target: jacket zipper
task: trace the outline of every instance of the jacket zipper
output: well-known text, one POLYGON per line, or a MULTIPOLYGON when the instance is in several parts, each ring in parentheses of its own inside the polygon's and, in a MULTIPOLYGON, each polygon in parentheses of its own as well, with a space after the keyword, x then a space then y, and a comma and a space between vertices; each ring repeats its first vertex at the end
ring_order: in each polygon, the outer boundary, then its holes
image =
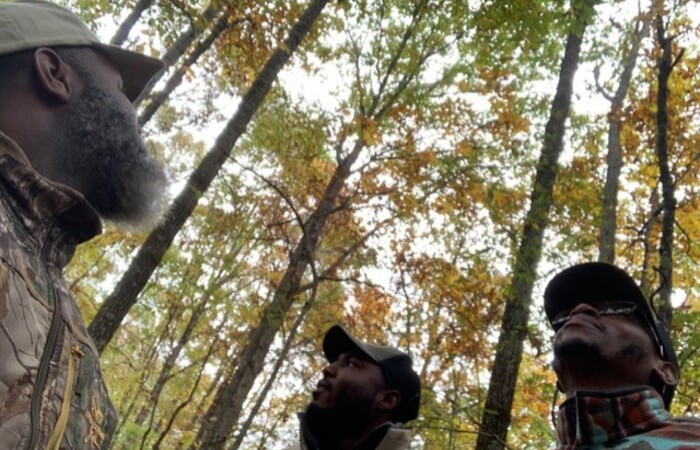
POLYGON ((40 434, 40 416, 44 390, 45 390, 50 367, 50 363, 55 351, 56 343, 60 334, 62 322, 61 317, 59 299, 48 268, 48 256, 49 244, 52 240, 51 235, 55 226, 52 224, 46 239, 42 247, 40 259, 47 276, 47 281, 51 289, 51 294, 54 300, 54 308, 49 331, 44 349, 37 374, 35 386, 32 396, 30 411, 30 437, 25 450, 36 450, 40 434))

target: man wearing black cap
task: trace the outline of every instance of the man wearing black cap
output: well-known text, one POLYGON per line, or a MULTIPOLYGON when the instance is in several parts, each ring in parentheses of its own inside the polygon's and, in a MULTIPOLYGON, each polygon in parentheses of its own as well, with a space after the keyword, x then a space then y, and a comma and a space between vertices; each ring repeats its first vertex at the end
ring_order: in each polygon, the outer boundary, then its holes
POLYGON ((116 425, 116 411, 110 402, 98 363, 99 357, 61 272, 78 245, 101 232, 101 218, 135 227, 152 221, 159 213, 166 179, 161 165, 149 155, 142 139, 131 102, 162 64, 157 60, 102 43, 74 13, 44 0, 0 1, 0 449, 107 449, 116 425))
POLYGON ((546 288, 544 298, 546 315, 555 332, 553 367, 558 377, 557 388, 568 396, 559 409, 557 431, 560 449, 681 449, 700 448, 700 423, 697 419, 672 417, 668 411, 678 381, 679 369, 677 359, 667 331, 657 318, 642 292, 632 278, 621 269, 607 263, 584 263, 569 268, 556 275, 546 288))
POLYGON ((316 450, 400 450, 407 449, 410 443, 410 433, 400 425, 417 418, 419 409, 421 384, 418 376, 412 368, 412 360, 408 355, 394 348, 363 343, 352 336, 340 326, 336 325, 329 329, 324 338, 323 351, 329 363, 323 370, 323 376, 313 393, 313 399, 304 414, 300 414, 301 429, 300 444, 289 449, 316 450))

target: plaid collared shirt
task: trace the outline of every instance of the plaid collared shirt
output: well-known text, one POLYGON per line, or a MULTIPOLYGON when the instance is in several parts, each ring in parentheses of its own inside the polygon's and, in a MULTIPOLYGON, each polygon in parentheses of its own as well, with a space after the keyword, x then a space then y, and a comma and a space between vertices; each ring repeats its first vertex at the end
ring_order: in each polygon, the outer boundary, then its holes
POLYGON ((559 408, 559 420, 557 424, 557 431, 559 442, 558 448, 562 450, 583 449, 595 450, 599 449, 658 450, 675 450, 700 449, 700 420, 692 418, 674 418, 664 407, 663 400, 655 390, 647 386, 642 386, 611 393, 580 392, 565 401, 559 408))

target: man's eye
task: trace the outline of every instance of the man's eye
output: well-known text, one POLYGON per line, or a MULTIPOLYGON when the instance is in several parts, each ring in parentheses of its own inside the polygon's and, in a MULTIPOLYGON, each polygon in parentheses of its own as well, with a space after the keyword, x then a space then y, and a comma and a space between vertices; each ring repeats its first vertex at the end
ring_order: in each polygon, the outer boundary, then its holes
POLYGON ((555 326, 559 325, 564 323, 570 319, 570 312, 571 311, 567 310, 556 315, 552 320, 552 325, 555 326))

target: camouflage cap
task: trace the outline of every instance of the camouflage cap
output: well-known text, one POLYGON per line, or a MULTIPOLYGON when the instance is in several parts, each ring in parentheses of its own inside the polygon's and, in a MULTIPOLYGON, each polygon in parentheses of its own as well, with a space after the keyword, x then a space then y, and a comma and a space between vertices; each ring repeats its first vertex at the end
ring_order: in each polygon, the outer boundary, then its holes
POLYGON ((67 9, 53 3, 42 0, 18 0, 7 2, 0 1, 0 56, 20 51, 43 47, 88 46, 97 49, 110 59, 120 73, 124 84, 124 93, 133 101, 141 92, 148 82, 164 65, 160 60, 138 53, 126 50, 114 45, 103 44, 78 16, 67 9))

